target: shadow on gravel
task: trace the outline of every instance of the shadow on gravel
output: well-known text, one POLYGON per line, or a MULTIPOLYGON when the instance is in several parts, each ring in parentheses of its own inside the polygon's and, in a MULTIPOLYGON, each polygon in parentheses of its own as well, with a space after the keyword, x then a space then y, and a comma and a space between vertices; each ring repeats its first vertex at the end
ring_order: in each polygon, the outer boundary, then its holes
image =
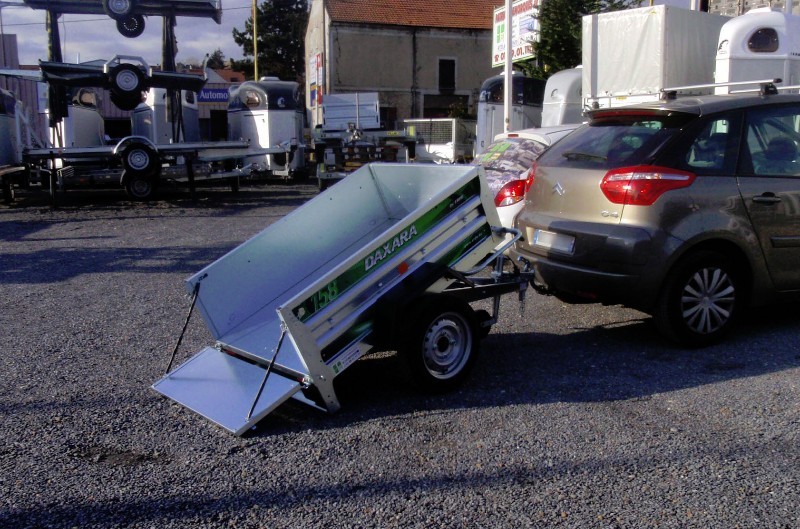
POLYGON ((420 411, 435 413, 454 409, 500 407, 518 404, 542 404, 558 402, 602 402, 647 400, 657 394, 800 367, 800 346, 787 340, 787 328, 800 328, 796 313, 784 307, 773 307, 754 314, 722 344, 698 350, 681 349, 662 338, 649 317, 592 328, 585 328, 563 335, 537 333, 517 334, 492 334, 483 342, 481 353, 470 377, 460 390, 450 394, 432 395, 415 390, 401 358, 392 352, 362 359, 336 379, 336 390, 343 408, 337 414, 327 415, 301 405, 285 405, 261 422, 251 435, 265 435, 312 428, 338 428, 354 422, 389 416, 401 416, 420 411), (784 337, 782 343, 773 339, 777 333, 784 337))
POLYGON ((60 194, 56 206, 52 206, 49 195, 37 190, 20 191, 13 205, 0 207, 0 211, 9 211, 31 209, 39 209, 44 212, 51 211, 68 212, 90 207, 92 212, 132 210, 190 208, 221 208, 232 207, 236 210, 271 205, 298 206, 317 194, 316 186, 305 184, 293 185, 266 185, 242 187, 240 191, 233 192, 224 188, 198 188, 194 200, 187 189, 167 187, 160 189, 155 201, 141 202, 130 200, 123 191, 114 189, 87 189, 71 190, 60 194))
POLYGON ((85 274, 104 273, 154 273, 175 272, 185 274, 193 273, 232 248, 227 245, 198 248, 193 247, 139 248, 59 248, 19 254, 5 252, 0 260, 0 273, 3 283, 15 284, 57 283, 85 274))

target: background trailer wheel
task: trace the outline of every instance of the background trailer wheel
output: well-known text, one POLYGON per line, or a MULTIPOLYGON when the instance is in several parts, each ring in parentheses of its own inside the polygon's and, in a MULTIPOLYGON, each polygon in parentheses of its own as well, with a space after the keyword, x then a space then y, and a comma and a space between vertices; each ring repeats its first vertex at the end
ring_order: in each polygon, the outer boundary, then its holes
POLYGON ((138 14, 122 18, 116 20, 117 31, 126 38, 137 38, 144 32, 145 26, 144 16, 138 14))
POLYGON ((466 302, 444 295, 427 297, 407 309, 409 316, 402 331, 406 336, 401 342, 399 352, 408 362, 414 378, 424 389, 437 392, 452 390, 462 383, 467 376, 473 364, 478 351, 479 341, 477 319, 475 312, 466 302))
POLYGON ((122 164, 126 172, 130 176, 135 174, 140 175, 150 175, 157 172, 159 164, 158 153, 151 147, 142 143, 135 142, 126 146, 121 155, 122 164))
POLYGON ((122 18, 132 15, 135 5, 135 0, 103 0, 103 8, 107 15, 115 19, 122 18))
POLYGON ((153 199, 157 190, 158 175, 139 174, 135 173, 130 175, 123 174, 124 186, 127 194, 131 199, 139 201, 147 201, 153 199))
POLYGON ((135 96, 141 98, 141 93, 145 87, 145 78, 143 73, 139 67, 132 64, 123 63, 115 66, 109 71, 111 86, 111 92, 121 98, 129 98, 135 96))

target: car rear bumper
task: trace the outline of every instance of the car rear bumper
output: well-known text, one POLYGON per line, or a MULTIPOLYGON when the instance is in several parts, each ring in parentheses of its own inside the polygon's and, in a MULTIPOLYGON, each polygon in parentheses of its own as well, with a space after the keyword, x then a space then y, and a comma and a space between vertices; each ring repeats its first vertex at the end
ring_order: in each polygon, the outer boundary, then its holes
POLYGON ((664 248, 672 246, 663 239, 667 236, 661 232, 652 233, 644 229, 626 226, 559 221, 549 224, 545 230, 574 238, 574 249, 570 252, 542 248, 533 244, 534 228, 523 226, 523 239, 510 250, 509 255, 515 262, 528 263, 536 270, 537 278, 550 292, 567 301, 574 302, 600 302, 610 304, 621 304, 647 311, 654 303, 666 266, 667 256, 662 253, 664 248))

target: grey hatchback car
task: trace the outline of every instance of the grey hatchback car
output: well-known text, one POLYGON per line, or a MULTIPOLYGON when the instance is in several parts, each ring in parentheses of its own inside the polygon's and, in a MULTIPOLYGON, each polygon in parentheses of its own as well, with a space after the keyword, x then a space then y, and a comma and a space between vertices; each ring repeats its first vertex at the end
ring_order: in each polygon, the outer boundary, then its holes
POLYGON ((535 269, 535 286, 569 302, 595 302, 624 305, 652 314, 660 331, 685 346, 705 346, 722 338, 745 307, 775 301, 800 288, 800 95, 776 94, 771 86, 760 95, 727 95, 681 98, 632 106, 591 111, 588 123, 551 147, 538 160, 528 180, 525 206, 514 222, 524 236, 511 251, 512 258, 535 269))

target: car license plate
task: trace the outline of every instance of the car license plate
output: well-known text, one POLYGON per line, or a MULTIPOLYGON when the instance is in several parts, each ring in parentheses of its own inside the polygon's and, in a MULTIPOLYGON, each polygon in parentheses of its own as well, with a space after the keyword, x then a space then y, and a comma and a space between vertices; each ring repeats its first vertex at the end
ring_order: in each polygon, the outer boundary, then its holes
POLYGON ((561 234, 539 229, 534 230, 533 245, 536 246, 568 253, 573 253, 575 240, 573 236, 561 234))

